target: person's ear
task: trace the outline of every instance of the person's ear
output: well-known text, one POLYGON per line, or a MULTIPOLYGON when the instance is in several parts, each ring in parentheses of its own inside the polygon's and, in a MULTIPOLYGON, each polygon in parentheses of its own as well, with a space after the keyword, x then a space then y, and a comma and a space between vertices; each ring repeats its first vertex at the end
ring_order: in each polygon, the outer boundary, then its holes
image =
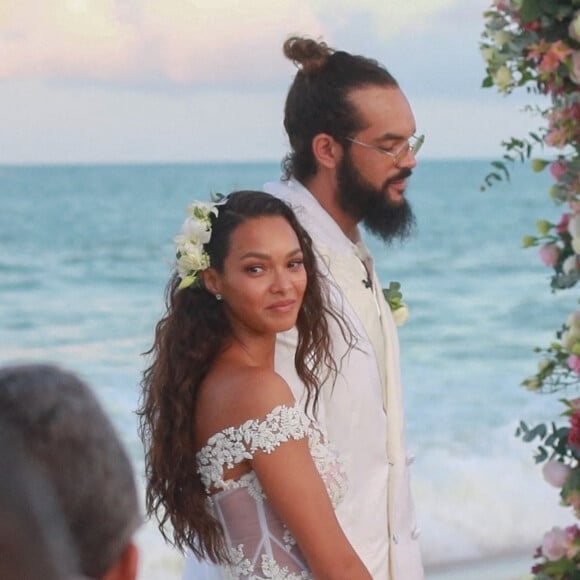
POLYGON ((213 268, 208 268, 200 273, 205 288, 211 293, 215 295, 220 294, 221 287, 220 278, 218 272, 213 268))
POLYGON ((118 560, 113 565, 102 578, 102 580, 136 580, 137 576, 139 555, 138 550, 134 543, 130 543, 125 549, 118 560))
POLYGON ((342 147, 332 136, 325 133, 320 133, 313 138, 312 145, 312 152, 317 164, 330 169, 336 168, 336 167, 342 159, 343 151, 342 147))

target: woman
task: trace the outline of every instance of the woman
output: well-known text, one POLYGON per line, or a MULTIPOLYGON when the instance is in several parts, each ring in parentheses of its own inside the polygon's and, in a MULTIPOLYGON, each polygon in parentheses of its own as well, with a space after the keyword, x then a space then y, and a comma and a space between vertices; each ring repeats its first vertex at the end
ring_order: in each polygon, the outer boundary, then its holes
POLYGON ((162 534, 168 539, 165 525, 171 523, 172 542, 181 549, 189 548, 199 557, 219 564, 222 578, 332 579, 369 580, 370 575, 344 535, 332 509, 340 501, 346 482, 339 460, 314 419, 320 373, 338 371, 331 356, 325 313, 337 319, 326 307, 310 238, 285 203, 265 193, 243 191, 232 193, 221 205, 193 204, 181 236, 177 236, 177 271, 167 287, 167 312, 157 326, 151 366, 144 373, 140 432, 146 448, 147 510, 157 516, 162 534), (285 381, 274 372, 274 351, 276 334, 296 326, 299 335, 296 368, 307 389, 306 411, 295 400, 285 381))

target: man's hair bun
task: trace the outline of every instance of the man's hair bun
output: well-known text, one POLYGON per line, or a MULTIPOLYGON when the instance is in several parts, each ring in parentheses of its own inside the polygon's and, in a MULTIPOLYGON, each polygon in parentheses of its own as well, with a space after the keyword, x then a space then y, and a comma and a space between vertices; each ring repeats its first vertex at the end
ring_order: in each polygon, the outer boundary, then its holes
POLYGON ((324 42, 318 42, 312 39, 294 36, 292 36, 285 41, 283 47, 284 55, 289 59, 306 74, 315 71, 323 66, 334 51, 324 42))

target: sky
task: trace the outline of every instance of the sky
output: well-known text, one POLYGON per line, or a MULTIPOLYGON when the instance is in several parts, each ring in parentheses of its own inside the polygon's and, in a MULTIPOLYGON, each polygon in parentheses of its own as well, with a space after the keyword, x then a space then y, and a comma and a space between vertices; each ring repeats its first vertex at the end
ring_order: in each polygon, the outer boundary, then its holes
POLYGON ((478 48, 484 23, 483 14, 491 0, 0 0, 0 164, 101 163, 232 161, 279 161, 288 149, 282 123, 285 96, 296 69, 282 54, 282 44, 288 36, 296 34, 323 40, 333 47, 377 59, 396 77, 414 109, 419 133, 427 135, 421 155, 427 158, 500 158, 502 139, 523 135, 537 127, 538 121, 523 111, 526 94, 506 97, 494 90, 480 88, 486 70, 478 48))

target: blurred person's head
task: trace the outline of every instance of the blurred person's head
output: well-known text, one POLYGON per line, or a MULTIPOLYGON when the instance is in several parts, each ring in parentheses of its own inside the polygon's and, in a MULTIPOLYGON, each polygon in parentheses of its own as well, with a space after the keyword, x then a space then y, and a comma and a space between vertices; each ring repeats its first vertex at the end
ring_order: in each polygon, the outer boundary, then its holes
POLYGON ((0 579, 5 580, 73 580, 78 572, 78 560, 71 538, 58 502, 49 483, 43 475, 33 458, 28 455, 17 433, 0 420, 0 579))
POLYGON ((79 558, 82 574, 95 579, 120 580, 135 578, 137 565, 137 549, 131 540, 141 521, 133 471, 128 457, 109 419, 88 386, 73 374, 50 365, 23 365, 0 368, 0 420, 4 421, 16 431, 26 451, 34 460, 52 487, 58 500, 79 558))

